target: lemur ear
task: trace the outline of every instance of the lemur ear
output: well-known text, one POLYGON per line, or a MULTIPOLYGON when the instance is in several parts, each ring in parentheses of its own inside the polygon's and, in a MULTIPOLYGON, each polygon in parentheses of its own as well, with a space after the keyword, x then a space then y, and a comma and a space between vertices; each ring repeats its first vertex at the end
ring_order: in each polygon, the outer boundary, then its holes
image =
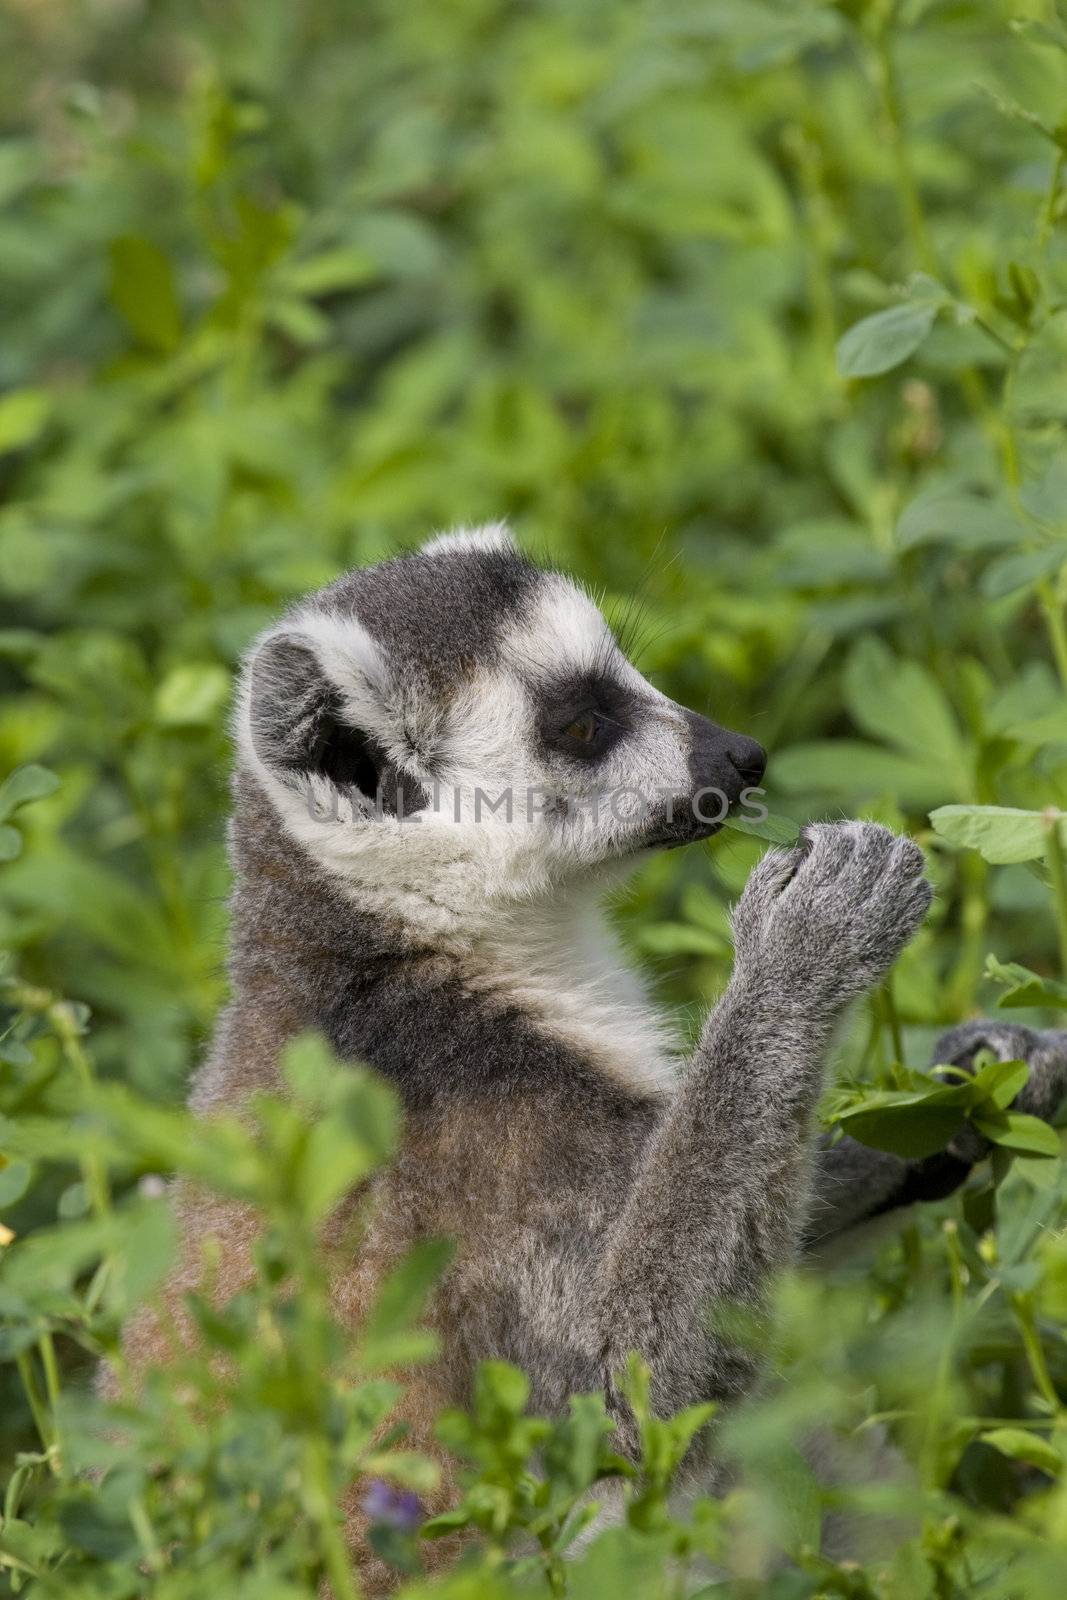
MULTIPOLYGON (((355 789, 372 800, 380 789, 388 761, 383 745, 368 727, 357 726, 358 714, 351 703, 352 697, 325 671, 315 640, 296 632, 280 632, 268 636, 253 652, 247 667, 247 730, 253 753, 276 776, 289 784, 308 778, 324 778, 343 790, 355 789)), ((374 722, 374 707, 368 703, 366 722, 374 722)), ((365 697, 371 700, 370 685, 363 684, 365 697)), ((349 663, 345 677, 351 680, 354 672, 349 663)))

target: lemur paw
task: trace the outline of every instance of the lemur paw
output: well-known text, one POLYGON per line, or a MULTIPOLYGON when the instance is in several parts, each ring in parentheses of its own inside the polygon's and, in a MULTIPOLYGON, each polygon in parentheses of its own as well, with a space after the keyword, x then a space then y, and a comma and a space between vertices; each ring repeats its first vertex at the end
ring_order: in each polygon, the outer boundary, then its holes
POLYGON ((1067 1031, 1053 1030, 1036 1031, 1022 1025, 990 1019, 981 1019, 954 1027, 942 1035, 935 1048, 932 1065, 949 1064, 971 1070, 980 1051, 989 1051, 998 1061, 1019 1060, 1026 1061, 1030 1069, 1029 1079, 1014 1103, 1017 1109, 1048 1120, 1054 1115, 1067 1092, 1067 1031))
POLYGON ((925 917, 932 896, 922 852, 914 842, 874 823, 809 824, 794 849, 768 851, 749 879, 733 917, 737 969, 775 987, 794 1002, 834 1011, 868 989, 884 976, 925 917))

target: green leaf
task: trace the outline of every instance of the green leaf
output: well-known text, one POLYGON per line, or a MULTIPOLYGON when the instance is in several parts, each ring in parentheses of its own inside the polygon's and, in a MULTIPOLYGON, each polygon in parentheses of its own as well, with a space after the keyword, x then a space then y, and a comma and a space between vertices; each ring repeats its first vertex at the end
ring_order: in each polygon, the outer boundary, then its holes
POLYGON ((210 726, 216 722, 230 695, 231 679, 225 668, 213 663, 188 663, 173 667, 160 684, 155 695, 155 710, 157 719, 163 726, 178 727, 210 726))
POLYGON ((288 266, 282 278, 285 287, 298 295, 318 296, 356 287, 378 276, 379 270, 375 261, 367 252, 355 247, 340 247, 288 266))
POLYGON ((1046 713, 1011 725, 1004 730, 1008 736, 1021 742, 1037 745, 1053 743, 1067 743, 1067 707, 1046 713))
POLYGON ((21 854, 23 842, 22 836, 17 829, 8 825, 0 825, 0 861, 10 861, 15 859, 21 854))
POLYGON ((115 238, 110 247, 111 269, 111 299, 137 339, 157 352, 168 354, 176 350, 181 338, 181 315, 170 263, 160 249, 148 239, 136 236, 115 238))
POLYGON ((5 821, 22 805, 50 796, 60 787, 60 780, 52 771, 40 765, 30 764, 14 770, 0 786, 0 822, 5 821))
POLYGON ((658 954, 683 954, 719 957, 728 955, 732 947, 729 917, 725 907, 709 893, 704 885, 692 882, 682 895, 680 920, 654 924, 639 931, 637 938, 643 948, 658 954))
POLYGON ((1006 992, 998 999, 999 1008, 1024 1008, 1044 1006, 1067 1010, 1067 984, 1059 980, 1044 978, 1018 963, 1002 963, 990 954, 986 960, 985 975, 1006 986, 1006 992))
POLYGON ((108 1279, 107 1296, 114 1307, 125 1313, 152 1291, 165 1276, 176 1246, 176 1225, 171 1207, 163 1200, 138 1198, 107 1217, 66 1221, 55 1227, 39 1229, 20 1242, 4 1260, 5 1280, 11 1287, 30 1293, 69 1291, 77 1280, 106 1254, 114 1253, 122 1259, 108 1279))
POLYGON ((391 1350, 396 1351, 399 1336, 407 1332, 420 1314, 431 1289, 443 1272, 452 1254, 453 1247, 448 1240, 428 1239, 417 1243, 401 1263, 386 1276, 364 1326, 363 1355, 369 1367, 382 1358, 389 1359, 391 1350))
POLYGON ((1016 552, 995 561, 983 573, 980 586, 983 594, 990 600, 999 599, 1034 584, 1039 578, 1058 571, 1067 560, 1067 549, 1061 548, 1044 548, 1039 550, 1016 552))
POLYGON ((976 1108, 986 1103, 1001 1109, 1007 1108, 1026 1085, 1029 1077, 1029 1067, 1024 1061, 992 1061, 983 1066, 966 1082, 960 1085, 976 1108))
POLYGON ((921 346, 931 331, 940 306, 939 302, 917 302, 894 306, 865 318, 851 327, 838 342, 836 352, 838 372, 844 378, 860 378, 880 375, 902 364, 921 346))
POLYGON ((178 1231, 172 1207, 165 1198, 138 1200, 115 1218, 121 1264, 115 1280, 109 1287, 109 1295, 121 1308, 124 1314, 144 1301, 166 1278, 178 1247, 178 1231))
POLYGON ((965 550, 1011 545, 1028 535, 1027 526, 1007 503, 960 491, 942 491, 929 492, 911 502, 902 513, 897 524, 896 539, 901 548, 908 549, 927 543, 944 542, 965 550))
POLYGON ((440 1470, 434 1462, 412 1450, 382 1450, 363 1457, 360 1472, 365 1476, 380 1476, 390 1478, 421 1493, 431 1493, 440 1480, 440 1470))
POLYGON ((1036 661, 1028 664, 998 691, 985 709, 985 720, 988 731, 1020 742, 1037 743, 1060 741, 1067 742, 1067 704, 1064 700, 1062 687, 1048 664, 1036 661))
POLYGON ((426 1520, 419 1529, 419 1537, 425 1540, 432 1540, 447 1536, 470 1525, 472 1518, 471 1512, 464 1508, 460 1508, 444 1512, 426 1520))
POLYGON ((20 1200, 28 1189, 33 1173, 33 1166, 23 1158, 10 1161, 0 1155, 0 1208, 9 1206, 20 1200))
POLYGON ((1019 490, 1020 501, 1026 511, 1037 521, 1053 529, 1062 530, 1065 497, 1067 493, 1067 464, 1064 460, 1061 452, 1055 452, 1038 473, 1024 481, 1019 490))
POLYGON ((289 1040, 282 1051, 281 1068, 284 1079, 296 1098, 314 1115, 319 1115, 330 1108, 344 1091, 347 1080, 353 1069, 341 1063, 322 1035, 309 1030, 289 1040))
POLYGON ((846 1132, 858 1141, 873 1148, 913 1159, 931 1155, 943 1150, 961 1130, 965 1120, 962 1108, 957 1105, 940 1105, 924 1099, 911 1103, 905 1101, 864 1106, 841 1115, 838 1119, 846 1132))
POLYGON ((1020 1428, 1003 1427, 982 1432, 978 1437, 982 1442, 991 1446, 1005 1456, 1031 1465, 1054 1476, 1058 1476, 1063 1469, 1063 1458, 1050 1441, 1044 1437, 1020 1428))
POLYGON ((310 349, 327 342, 331 333, 331 324, 327 315, 311 302, 296 297, 278 295, 271 298, 265 310, 266 320, 296 345, 302 348, 310 349))
POLYGON ((966 754, 953 711, 934 676, 918 662, 897 660, 881 640, 871 636, 858 640, 849 657, 844 676, 844 691, 851 715, 864 731, 882 738, 907 753, 922 756, 949 765, 964 783, 968 775, 966 754))
POLYGON ((1012 1163, 1013 1174, 1021 1178, 1032 1187, 1054 1197, 1059 1192, 1062 1174, 1062 1164, 1043 1156, 1031 1157, 1021 1154, 1016 1154, 1012 1163))
POLYGON ((1032 981, 1002 995, 998 1002, 998 1008, 1004 1009, 1046 1007, 1061 1010, 1067 1009, 1067 985, 1060 981, 1036 978, 1032 981))
POLYGON ((971 1119, 975 1127, 992 1142, 1008 1149, 1021 1151, 1029 1155, 1055 1157, 1061 1153, 1060 1139, 1056 1130, 1040 1118, 1019 1112, 1009 1111, 997 1116, 987 1113, 975 1112, 971 1119))
POLYGON ((28 660, 36 654, 42 644, 44 635, 32 629, 14 628, 0 628, 0 659, 5 658, 22 661, 28 660))
POLYGON ((509 1363, 497 1360, 485 1360, 479 1366, 475 1380, 475 1410, 484 1426, 498 1416, 519 1417, 525 1409, 529 1398, 529 1380, 521 1370, 509 1363))
POLYGON ((51 1528, 19 1519, 12 1516, 5 1516, 0 1535, 0 1554, 3 1558, 3 1564, 14 1572, 37 1576, 43 1576, 56 1543, 56 1531, 51 1528))
POLYGON ((944 798, 955 786, 942 770, 928 761, 857 740, 836 739, 793 745, 776 755, 772 767, 773 780, 789 792, 832 791, 858 802, 888 794, 908 805, 924 806, 944 798))
POLYGON ((799 837, 800 829, 798 824, 787 818, 768 813, 763 819, 742 816, 728 815, 723 824, 724 827, 746 835, 768 841, 773 844, 786 846, 794 844, 799 837))
POLYGON ((395 1148, 397 1125, 396 1097, 384 1081, 363 1066, 339 1062, 321 1036, 308 1032, 288 1042, 282 1054, 282 1072, 311 1125, 291 1159, 292 1182, 309 1218, 316 1221, 328 1213, 344 1195, 366 1179, 395 1148))
POLYGON ((637 937, 639 945, 650 953, 665 956, 679 955, 719 957, 728 953, 730 945, 727 937, 693 925, 679 922, 653 924, 641 930, 637 937))
POLYGON ((0 454, 21 448, 33 442, 43 430, 50 414, 51 402, 49 395, 42 389, 25 388, 8 392, 0 398, 0 454))
POLYGON ((862 1143, 903 1156, 916 1157, 932 1154, 944 1148, 963 1126, 968 1105, 974 1096, 973 1079, 946 1085, 940 1077, 910 1072, 905 1079, 914 1087, 895 1089, 845 1088, 832 1097, 833 1114, 843 1129, 862 1143))
MULTIPOLYGON (((1050 824, 1046 813, 999 806, 974 806, 949 804, 930 812, 930 821, 938 835, 957 847, 974 849, 991 864, 1010 864, 1038 859, 1044 856, 1050 824)), ((1067 846, 1067 818, 1053 811, 1061 839, 1067 846)))
POLYGON ((14 902, 64 919, 68 926, 86 935, 94 947, 102 947, 121 956, 131 969, 154 965, 163 970, 172 967, 175 957, 172 935, 158 901, 144 895, 128 876, 92 861, 86 854, 69 849, 59 840, 40 859, 11 869, 5 890, 14 902))

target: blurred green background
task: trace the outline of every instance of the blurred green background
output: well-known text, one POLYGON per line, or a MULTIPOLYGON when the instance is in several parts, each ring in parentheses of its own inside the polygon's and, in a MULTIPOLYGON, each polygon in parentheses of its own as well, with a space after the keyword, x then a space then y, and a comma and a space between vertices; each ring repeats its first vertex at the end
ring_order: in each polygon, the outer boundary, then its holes
MULTIPOLYGON (((769 803, 794 817, 865 812, 928 834, 928 809, 955 800, 1038 806, 1067 798, 1063 589, 1067 319, 1062 179, 1067 29, 1047 0, 613 3, 609 0, 302 1, 8 0, 1 57, 0 456, 4 767, 41 760, 61 773, 62 790, 26 815, 33 846, 3 873, 4 930, 27 975, 92 1005, 97 1060, 155 1096, 177 1096, 223 995, 228 691, 241 648, 293 595, 450 525, 509 517, 523 543, 579 573, 613 606, 640 601, 643 668, 673 695, 757 736, 770 748, 769 803), (878 314, 866 347, 834 353, 845 330, 878 314)), ((904 1020, 929 1030, 975 1009, 986 948, 1046 967, 1056 945, 1041 886, 1026 868, 961 864, 934 842, 938 909, 897 979, 904 1020)), ((669 999, 684 1005, 720 987, 730 966, 725 911, 757 848, 738 840, 650 865, 626 914, 669 999)))

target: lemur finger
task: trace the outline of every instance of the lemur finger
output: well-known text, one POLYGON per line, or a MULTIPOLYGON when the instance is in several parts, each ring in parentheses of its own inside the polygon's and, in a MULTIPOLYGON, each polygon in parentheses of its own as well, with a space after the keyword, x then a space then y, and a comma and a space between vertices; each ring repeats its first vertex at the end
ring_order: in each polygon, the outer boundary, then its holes
POLYGON ((912 934, 926 917, 933 899, 933 886, 921 872, 916 875, 910 876, 892 898, 892 904, 898 908, 900 921, 908 926, 908 938, 912 934))
POLYGON ((924 877, 910 878, 902 885, 890 877, 888 881, 884 876, 866 898, 868 913, 859 932, 858 958, 870 982, 876 981, 885 974, 914 935, 927 914, 932 898, 932 887, 924 877))
MULTIPOLYGON (((917 884, 923 883, 926 864, 922 850, 909 836, 896 834, 880 825, 864 824, 864 835, 851 867, 852 873, 864 893, 874 894, 895 902, 900 898, 903 905, 910 904, 917 884)), ((920 893, 919 899, 927 899, 924 893, 920 893)))
POLYGON ((837 823, 809 823, 801 832, 801 843, 804 853, 802 868, 805 882, 813 887, 829 882, 837 882, 852 860, 856 852, 863 824, 849 822, 837 823))
POLYGON ((923 857, 913 842, 899 837, 881 824, 853 820, 834 824, 811 825, 811 856, 803 870, 804 881, 813 888, 831 887, 856 903, 862 903, 887 876, 909 878, 922 871, 923 857))
POLYGON ((923 851, 917 843, 907 835, 896 836, 886 869, 907 878, 919 878, 925 873, 926 861, 923 851))
POLYGON ((735 919, 761 907, 769 906, 792 880, 803 860, 806 852, 800 845, 787 849, 771 849, 766 852, 748 877, 740 899, 734 909, 735 919))

